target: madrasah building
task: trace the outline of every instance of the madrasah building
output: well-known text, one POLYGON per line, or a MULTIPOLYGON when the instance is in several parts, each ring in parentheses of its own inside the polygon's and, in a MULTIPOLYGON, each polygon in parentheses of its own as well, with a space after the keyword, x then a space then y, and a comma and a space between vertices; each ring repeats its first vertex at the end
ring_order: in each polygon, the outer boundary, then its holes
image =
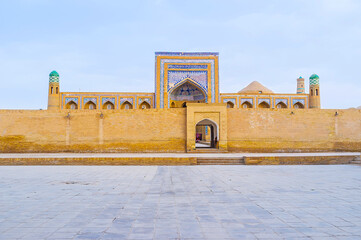
POLYGON ((219 93, 219 54, 215 52, 155 52, 155 92, 62 92, 60 88, 59 75, 56 71, 52 71, 49 77, 48 110, 72 109, 103 110, 146 109, 154 108, 158 109, 177 108, 186 107, 188 103, 226 103, 228 108, 249 108, 253 109, 262 108, 280 108, 289 109, 320 108, 320 100, 319 77, 315 74, 311 75, 309 79, 309 93, 305 93, 305 83, 304 78, 300 77, 297 80, 297 92, 294 94, 275 93, 260 83, 255 81, 236 93, 219 93))
POLYGON ((0 151, 5 152, 57 152, 61 151, 76 152, 201 152, 283 152, 328 151, 358 151, 361 147, 361 110, 353 109, 320 109, 320 93, 319 78, 315 73, 309 77, 309 93, 305 92, 305 80, 301 77, 295 81, 295 93, 275 93, 258 82, 253 82, 238 92, 230 93, 219 93, 219 54, 212 52, 155 52, 155 92, 62 92, 60 86, 58 72, 50 72, 48 96, 48 111, 34 111, 0 110, 0 151))

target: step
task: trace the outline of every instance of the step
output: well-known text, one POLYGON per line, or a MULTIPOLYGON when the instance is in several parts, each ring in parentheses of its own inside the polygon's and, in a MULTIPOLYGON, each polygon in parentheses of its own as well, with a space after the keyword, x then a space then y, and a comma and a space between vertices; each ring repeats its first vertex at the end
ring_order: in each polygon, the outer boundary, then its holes
POLYGON ((197 160, 197 164, 200 165, 243 165, 245 164, 243 158, 231 158, 217 157, 211 158, 213 157, 198 157, 197 160))

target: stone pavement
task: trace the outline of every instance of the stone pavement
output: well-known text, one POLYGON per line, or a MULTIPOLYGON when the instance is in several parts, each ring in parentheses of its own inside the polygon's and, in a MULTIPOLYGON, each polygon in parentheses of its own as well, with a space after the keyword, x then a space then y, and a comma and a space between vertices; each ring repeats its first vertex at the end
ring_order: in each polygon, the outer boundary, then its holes
POLYGON ((300 166, 0 166, 0 239, 361 239, 361 167, 354 165, 304 165, 300 166))

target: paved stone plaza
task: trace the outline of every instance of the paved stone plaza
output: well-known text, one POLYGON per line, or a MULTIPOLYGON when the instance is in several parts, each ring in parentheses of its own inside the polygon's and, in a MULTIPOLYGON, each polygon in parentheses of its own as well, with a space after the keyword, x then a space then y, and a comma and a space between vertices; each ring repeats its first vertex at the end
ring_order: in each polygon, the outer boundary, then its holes
POLYGON ((127 166, 0 166, 0 239, 361 239, 361 166, 348 165, 316 166, 127 166))

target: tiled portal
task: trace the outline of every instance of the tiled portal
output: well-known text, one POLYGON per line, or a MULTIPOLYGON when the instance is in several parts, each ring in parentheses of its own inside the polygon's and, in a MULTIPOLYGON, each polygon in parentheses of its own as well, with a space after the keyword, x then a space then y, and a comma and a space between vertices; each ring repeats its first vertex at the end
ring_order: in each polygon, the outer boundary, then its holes
POLYGON ((354 165, 335 165, 331 166, 90 166, 0 166, 0 239, 361 239, 361 167, 354 165))

